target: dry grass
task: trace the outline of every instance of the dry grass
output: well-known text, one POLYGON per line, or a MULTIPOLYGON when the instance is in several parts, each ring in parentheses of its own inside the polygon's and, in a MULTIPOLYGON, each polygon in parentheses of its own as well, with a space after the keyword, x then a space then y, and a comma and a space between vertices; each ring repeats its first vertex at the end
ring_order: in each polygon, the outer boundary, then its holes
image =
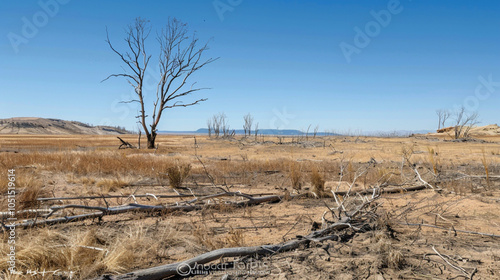
MULTIPOLYGON (((483 199, 494 200, 498 182, 491 177, 500 173, 500 160, 497 143, 458 143, 411 138, 363 138, 361 142, 351 137, 328 137, 317 139, 325 145, 310 146, 294 143, 285 137, 280 145, 269 143, 258 143, 248 140, 209 140, 199 136, 197 153, 215 182, 225 189, 253 193, 260 192, 289 193, 289 186, 307 193, 304 184, 319 195, 340 184, 342 191, 364 167, 370 166, 367 172, 358 178, 354 188, 359 189, 382 185, 418 184, 413 170, 406 165, 401 167, 402 153, 406 154, 418 166, 422 176, 432 184, 440 174, 439 186, 453 194, 468 199, 455 214, 466 217, 467 224, 459 224, 460 220, 454 216, 439 212, 446 220, 454 220, 456 228, 483 227, 482 231, 495 231, 485 226, 499 218, 493 204, 479 205, 471 196, 476 194, 483 199), (447 171, 482 176, 475 178, 455 179, 447 177, 447 171), (341 165, 345 167, 341 179, 341 165), (337 152, 332 153, 331 144, 337 152)), ((135 214, 107 217, 100 222, 92 221, 70 225, 18 231, 18 264, 21 269, 57 269, 74 271, 77 279, 87 279, 102 273, 117 273, 182 260, 212 249, 280 242, 285 238, 308 233, 311 221, 320 221, 325 208, 317 200, 283 201, 278 204, 242 209, 222 205, 203 211, 161 216, 135 214), (302 221, 293 227, 300 216, 302 221)), ((194 156, 192 137, 176 136, 159 136, 160 148, 155 152, 148 150, 117 150, 117 139, 111 136, 93 137, 56 137, 0 136, 0 149, 19 149, 19 153, 0 152, 0 175, 1 191, 5 192, 7 168, 16 168, 20 208, 46 207, 67 202, 56 202, 39 205, 33 204, 40 196, 75 196, 85 194, 129 194, 133 193, 176 194, 167 185, 167 178, 172 187, 188 186, 196 193, 211 193, 221 190, 208 187, 211 183, 204 168, 194 156)), ((381 269, 404 270, 410 266, 410 257, 404 243, 393 238, 382 228, 380 235, 374 235, 368 246, 381 269)), ((420 220, 426 219, 426 223, 445 221, 432 213, 445 208, 433 203, 442 197, 429 192, 410 199, 400 199, 404 194, 397 194, 385 201, 383 207, 389 211, 409 207, 417 200, 429 204, 416 207, 420 220)), ((5 270, 6 236, 4 232, 0 253, 0 271, 5 270)), ((178 200, 156 200, 149 198, 141 201, 150 204, 169 204, 178 200)), ((104 201, 76 200, 78 204, 103 205, 104 201)), ((130 203, 130 200, 109 200, 108 204, 117 205, 130 203)), ((378 227, 392 226, 387 219, 378 227)), ((135 136, 129 136, 126 141, 134 142, 135 136)), ((266 141, 278 141, 266 135, 266 141)), ((7 275, 6 279, 22 279, 7 275)), ((430 235, 429 240, 440 235, 430 235)), ((330 205, 335 202, 324 200, 330 205)))
POLYGON ((290 164, 289 174, 290 178, 292 187, 297 190, 301 190, 302 186, 302 173, 301 166, 300 164, 296 162, 293 162, 291 163, 290 164))
MULTIPOLYGON (((129 185, 132 183, 132 179, 129 177, 117 177, 113 178, 105 178, 101 179, 96 182, 96 186, 100 189, 100 194, 109 194, 110 192, 114 192, 120 189, 125 186, 129 185)), ((86 180, 83 180, 83 184, 85 185, 86 180)), ((94 181, 90 179, 88 183, 94 181)))
MULTIPOLYGON (((37 271, 71 271, 80 279, 86 279, 104 273, 122 273, 135 267, 137 263, 153 262, 160 258, 165 257, 165 247, 189 243, 179 232, 175 227, 166 222, 153 230, 151 228, 139 223, 121 228, 103 227, 93 226, 86 230, 68 235, 65 229, 40 229, 35 232, 27 232, 20 236, 16 246, 17 270, 22 271, 32 270, 37 271)), ((7 242, 2 242, 0 249, 2 253, 0 260, 0 271, 5 271, 7 267, 5 252, 9 252, 7 242)), ((6 241, 7 237, 5 233, 2 241, 6 241)))
POLYGON ((178 165, 171 167, 170 166, 167 170, 167 174, 169 181, 170 186, 173 188, 177 188, 181 187, 185 179, 188 177, 191 170, 191 166, 192 165, 189 164, 185 165, 178 165))
POLYGON ((322 176, 319 172, 316 166, 313 166, 312 171, 310 176, 310 180, 313 187, 313 192, 317 195, 321 197, 324 193, 325 191, 324 184, 325 186, 325 181, 322 176))

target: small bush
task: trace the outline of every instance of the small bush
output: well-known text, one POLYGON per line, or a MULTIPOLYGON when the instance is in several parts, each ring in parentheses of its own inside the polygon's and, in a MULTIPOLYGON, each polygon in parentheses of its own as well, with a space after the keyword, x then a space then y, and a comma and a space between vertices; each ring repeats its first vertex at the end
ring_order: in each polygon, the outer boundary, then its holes
POLYGON ((311 183, 313 187, 313 192, 317 195, 321 197, 324 192, 324 189, 325 181, 319 172, 316 167, 313 167, 310 177, 311 183))
POLYGON ((183 182, 188 176, 190 172, 191 168, 190 164, 182 166, 180 165, 168 168, 167 171, 167 175, 169 179, 170 186, 173 188, 178 188, 182 186, 183 182))
POLYGON ((301 183, 302 176, 302 172, 299 164, 295 162, 292 162, 290 165, 290 177, 293 189, 300 190, 302 186, 302 181, 301 183))

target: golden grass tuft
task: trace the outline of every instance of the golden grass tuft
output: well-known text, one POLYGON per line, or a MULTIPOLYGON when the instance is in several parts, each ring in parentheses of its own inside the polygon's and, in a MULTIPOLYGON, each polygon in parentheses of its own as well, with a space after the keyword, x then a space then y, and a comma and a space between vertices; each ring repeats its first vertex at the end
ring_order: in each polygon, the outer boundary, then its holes
POLYGON ((313 187, 313 191, 317 196, 322 197, 325 191, 324 187, 325 183, 325 180, 324 180, 322 175, 319 172, 317 167, 313 165, 310 177, 310 180, 313 187))
POLYGON ((296 162, 291 162, 289 168, 289 174, 291 181, 292 187, 297 190, 301 190, 302 186, 302 172, 300 164, 296 162))
POLYGON ((167 175, 169 179, 169 183, 172 188, 177 188, 181 187, 185 179, 188 177, 191 170, 191 166, 192 165, 189 164, 185 165, 179 165, 171 167, 167 169, 167 175))
POLYGON ((35 176, 33 172, 17 172, 16 177, 17 178, 16 183, 16 189, 21 192, 17 195, 18 206, 19 204, 19 210, 31 208, 36 208, 40 203, 36 200, 42 195, 43 191, 43 186, 39 179, 35 176))

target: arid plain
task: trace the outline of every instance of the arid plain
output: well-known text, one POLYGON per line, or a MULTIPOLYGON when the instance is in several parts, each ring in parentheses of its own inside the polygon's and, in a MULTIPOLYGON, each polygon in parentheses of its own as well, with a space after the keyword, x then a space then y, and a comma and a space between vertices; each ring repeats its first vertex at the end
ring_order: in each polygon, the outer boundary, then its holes
MULTIPOLYGON (((278 137, 266 136, 217 139, 202 135, 160 135, 157 140, 158 149, 117 149, 121 142, 113 135, 0 135, 1 192, 8 194, 8 170, 15 170, 16 225, 16 268, 20 271, 51 271, 51 276, 33 275, 31 279, 71 279, 89 279, 116 275, 178 262, 218 249, 284 243, 293 240, 303 240, 297 248, 261 255, 219 258, 211 263, 233 263, 231 270, 210 271, 211 275, 198 275, 192 270, 189 277, 288 279, 493 279, 500 278, 500 136, 478 136, 466 141, 452 141, 450 136, 433 134, 390 138, 357 136, 299 137, 278 137), (305 238, 313 231, 329 228, 348 216, 347 227, 332 229, 324 239, 305 238), (108 210, 123 206, 140 208, 115 213, 108 210), (86 218, 67 218, 98 213, 86 218), (253 265, 240 268, 241 262, 253 265), (146 210, 145 205, 158 207, 146 210)), ((25 279, 26 275, 8 275, 9 231, 4 227, 0 253, 2 277, 9 279, 25 279)), ((5 227, 8 211, 6 194, 0 204, 5 227)), ((137 146, 137 135, 124 135, 120 138, 137 146)))

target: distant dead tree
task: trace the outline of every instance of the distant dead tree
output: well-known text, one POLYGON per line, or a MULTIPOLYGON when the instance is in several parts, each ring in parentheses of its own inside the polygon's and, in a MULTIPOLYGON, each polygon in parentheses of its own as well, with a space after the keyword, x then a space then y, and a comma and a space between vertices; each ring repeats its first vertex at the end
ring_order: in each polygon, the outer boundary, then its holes
POLYGON ((220 134, 220 130, 221 122, 219 117, 220 113, 219 115, 213 115, 212 120, 213 132, 216 138, 218 138, 220 134))
POLYGON ((151 28, 148 20, 137 18, 134 23, 126 28, 125 42, 127 47, 126 51, 118 51, 111 42, 107 31, 106 41, 113 52, 117 54, 124 64, 124 72, 108 76, 104 81, 112 77, 123 77, 134 88, 137 99, 126 101, 124 103, 138 102, 140 106, 138 118, 147 138, 147 148, 155 148, 155 141, 157 134, 157 128, 165 109, 191 106, 207 100, 206 98, 201 98, 185 103, 181 100, 187 96, 207 88, 196 88, 193 83, 187 88, 187 81, 190 76, 208 64, 214 62, 217 58, 202 59, 202 55, 208 48, 208 42, 199 46, 198 39, 195 35, 188 35, 188 25, 174 18, 169 20, 164 29, 156 35, 159 45, 158 68, 159 66, 158 81, 156 87, 156 98, 153 104, 152 119, 148 126, 145 99, 144 86, 151 56, 146 49, 146 42, 150 34, 151 28))
POLYGON ((462 107, 458 109, 455 113, 455 117, 454 136, 455 139, 465 138, 469 136, 470 131, 473 127, 479 123, 478 117, 479 117, 478 113, 476 112, 467 112, 465 108, 462 105, 462 107))
POLYGON ((258 133, 259 131, 259 123, 256 123, 254 130, 255 140, 256 142, 257 140, 258 133))
POLYGON ((244 127, 243 125, 245 137, 248 135, 250 138, 251 134, 251 130, 253 122, 253 118, 249 112, 248 114, 244 116, 244 127))
POLYGON ((445 127, 445 124, 447 120, 451 115, 451 114, 448 110, 440 109, 435 111, 438 117, 438 130, 445 127))
POLYGON ((208 135, 210 139, 212 135, 212 120, 210 117, 207 121, 208 135))
POLYGON ((222 137, 226 137, 230 136, 230 128, 227 122, 227 116, 223 113, 220 113, 213 115, 210 122, 206 122, 211 124, 213 133, 217 139, 218 138, 222 135, 222 137))
POLYGON ((222 133, 224 138, 226 138, 230 136, 230 127, 228 123, 227 122, 227 117, 224 113, 220 113, 219 115, 221 127, 222 133))
POLYGON ((313 138, 316 138, 319 128, 319 125, 317 125, 314 129, 313 134, 313 138))

